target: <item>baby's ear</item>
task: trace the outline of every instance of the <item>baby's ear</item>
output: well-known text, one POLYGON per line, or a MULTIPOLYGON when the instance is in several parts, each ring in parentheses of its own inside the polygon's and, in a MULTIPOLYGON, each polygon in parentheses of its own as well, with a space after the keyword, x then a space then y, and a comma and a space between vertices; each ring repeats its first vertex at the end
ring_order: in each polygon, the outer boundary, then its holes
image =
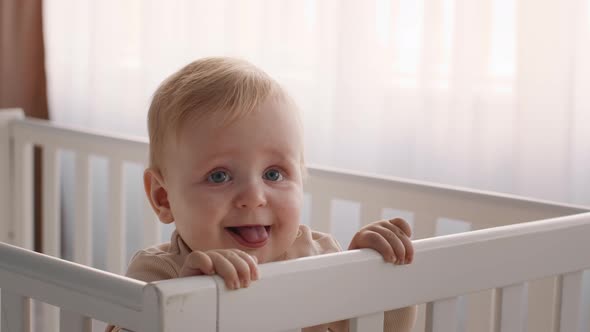
POLYGON ((144 172, 144 186, 146 194, 153 209, 161 222, 165 224, 168 224, 174 221, 174 220, 168 199, 168 193, 166 187, 165 189, 163 178, 159 170, 152 168, 147 168, 144 172))

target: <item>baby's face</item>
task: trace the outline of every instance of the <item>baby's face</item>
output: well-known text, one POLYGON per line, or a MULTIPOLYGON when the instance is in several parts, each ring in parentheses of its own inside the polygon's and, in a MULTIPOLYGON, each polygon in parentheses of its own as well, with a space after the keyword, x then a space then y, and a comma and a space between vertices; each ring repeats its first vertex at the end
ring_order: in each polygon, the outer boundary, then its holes
POLYGON ((212 249, 238 248, 256 256, 260 263, 277 260, 295 240, 298 229, 302 199, 302 135, 295 112, 276 102, 267 102, 252 113, 235 121, 228 126, 220 127, 218 118, 214 116, 200 120, 195 124, 185 124, 179 138, 178 144, 170 147, 166 153, 167 178, 166 183, 170 206, 178 232, 191 249, 204 251, 212 249))

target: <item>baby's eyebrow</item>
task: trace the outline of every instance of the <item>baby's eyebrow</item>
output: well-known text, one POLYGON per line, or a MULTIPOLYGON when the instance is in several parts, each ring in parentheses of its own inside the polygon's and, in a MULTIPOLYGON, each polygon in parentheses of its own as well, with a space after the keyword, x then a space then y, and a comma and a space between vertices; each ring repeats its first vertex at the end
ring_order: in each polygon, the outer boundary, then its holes
POLYGON ((297 164, 299 159, 300 159, 300 155, 299 154, 282 151, 278 151, 273 149, 268 151, 269 155, 273 156, 272 157, 277 159, 282 162, 289 162, 287 163, 297 164))

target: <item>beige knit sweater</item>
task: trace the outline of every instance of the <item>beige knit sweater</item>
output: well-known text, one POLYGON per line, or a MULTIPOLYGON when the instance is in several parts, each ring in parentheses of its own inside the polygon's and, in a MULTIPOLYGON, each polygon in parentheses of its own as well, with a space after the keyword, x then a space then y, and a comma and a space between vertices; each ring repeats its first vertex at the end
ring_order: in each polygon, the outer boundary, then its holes
MULTIPOLYGON (((179 277, 184 261, 191 250, 175 230, 171 237, 171 242, 162 244, 138 251, 131 260, 126 276, 147 282, 170 279, 179 277)), ((310 230, 307 226, 301 224, 295 241, 282 258, 284 260, 343 251, 331 235, 310 230)), ((416 306, 411 306, 386 312, 384 316, 384 332, 410 332, 416 320, 416 306)), ((336 332, 343 332, 348 331, 348 320, 304 328, 304 332, 324 332, 328 330, 336 332)), ((118 332, 119 328, 109 325, 105 332, 118 332)))

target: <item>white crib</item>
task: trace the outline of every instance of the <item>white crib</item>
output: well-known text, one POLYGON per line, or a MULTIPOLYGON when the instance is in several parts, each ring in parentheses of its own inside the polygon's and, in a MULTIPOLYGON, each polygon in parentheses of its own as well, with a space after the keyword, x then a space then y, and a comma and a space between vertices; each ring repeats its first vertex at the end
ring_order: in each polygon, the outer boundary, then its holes
MULTIPOLYGON (((380 218, 401 215, 412 223, 414 232, 415 262, 407 266, 394 266, 384 263, 379 255, 369 249, 261 265, 261 279, 246 289, 227 291, 219 277, 197 277, 146 283, 122 277, 126 262, 126 223, 123 164, 130 163, 144 164, 147 159, 147 140, 121 137, 61 127, 45 121, 25 120, 19 110, 0 111, 0 241, 1 332, 31 331, 36 324, 43 331, 92 331, 91 319, 114 323, 133 331, 184 331, 192 328, 201 331, 291 331, 325 322, 351 318, 352 331, 382 331, 383 311, 420 303, 416 331, 579 331, 584 322, 583 271, 590 266, 590 213, 588 208, 384 177, 379 177, 313 167, 305 184, 307 221, 316 230, 343 234, 363 224, 380 218), (107 272, 92 268, 92 241, 104 240, 93 237, 90 214, 93 207, 90 195, 92 183, 89 173, 89 155, 101 155, 109 160, 109 200, 107 272), (59 258, 61 245, 59 215, 60 198, 59 153, 64 150, 74 151, 76 158, 76 218, 73 263, 59 258), (43 251, 46 255, 30 251, 33 245, 33 211, 32 146, 41 146, 43 150, 43 251), (471 232, 440 236, 437 228, 446 222, 471 232), (356 207, 352 221, 337 214, 343 201, 356 207), (42 316, 35 317, 32 302, 44 302, 42 316)), ((160 241, 160 229, 146 201, 142 236, 144 247, 160 241)))

